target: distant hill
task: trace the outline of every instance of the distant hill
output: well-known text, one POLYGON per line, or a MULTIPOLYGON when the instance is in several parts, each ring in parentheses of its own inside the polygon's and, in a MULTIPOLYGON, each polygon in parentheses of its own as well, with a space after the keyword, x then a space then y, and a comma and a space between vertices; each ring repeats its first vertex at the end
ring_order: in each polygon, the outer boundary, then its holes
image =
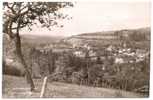
POLYGON ((55 36, 44 36, 30 35, 21 35, 21 38, 22 42, 26 43, 24 42, 29 43, 39 44, 48 43, 54 43, 59 41, 65 37, 55 36))
POLYGON ((130 39, 130 36, 128 35, 130 35, 137 32, 139 34, 145 34, 145 35, 147 38, 147 40, 150 40, 150 34, 151 32, 150 27, 145 27, 147 28, 131 29, 127 29, 112 31, 104 31, 100 32, 88 33, 84 33, 77 35, 72 36, 64 39, 64 41, 68 42, 72 44, 80 45, 86 43, 90 44, 91 42, 92 44, 96 42, 96 43, 98 42, 100 44, 108 44, 112 43, 113 45, 113 43, 118 44, 120 41, 121 34, 123 36, 129 36, 130 39))

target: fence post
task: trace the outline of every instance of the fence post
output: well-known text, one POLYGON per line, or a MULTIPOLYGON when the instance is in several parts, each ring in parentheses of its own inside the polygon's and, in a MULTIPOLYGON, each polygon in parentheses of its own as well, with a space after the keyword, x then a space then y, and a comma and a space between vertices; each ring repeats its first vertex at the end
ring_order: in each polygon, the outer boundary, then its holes
POLYGON ((41 91, 40 98, 43 98, 45 93, 46 93, 47 81, 48 77, 46 76, 43 81, 43 83, 41 91))

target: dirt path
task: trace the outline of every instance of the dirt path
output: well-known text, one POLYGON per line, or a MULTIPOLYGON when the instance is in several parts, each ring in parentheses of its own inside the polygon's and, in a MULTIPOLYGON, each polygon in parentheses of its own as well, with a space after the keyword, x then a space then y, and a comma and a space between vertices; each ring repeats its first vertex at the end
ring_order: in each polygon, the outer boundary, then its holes
MULTIPOLYGON (((88 97, 107 97, 111 98, 116 97, 128 97, 133 98, 144 97, 138 94, 124 91, 122 91, 111 89, 90 87, 86 86, 82 86, 71 84, 56 82, 51 82, 53 83, 48 83, 47 90, 47 94, 46 92, 45 97, 48 97, 53 98, 51 97, 57 98, 55 97, 61 98, 65 97, 69 98, 74 97, 79 98, 79 97, 83 98, 88 97)), ((42 80, 40 79, 34 80, 36 87, 36 91, 31 93, 30 91, 29 93, 30 88, 29 87, 26 83, 24 79, 25 78, 20 77, 8 76, 4 75, 6 76, 3 76, 3 90, 2 92, 3 98, 39 98, 42 84, 42 80)))

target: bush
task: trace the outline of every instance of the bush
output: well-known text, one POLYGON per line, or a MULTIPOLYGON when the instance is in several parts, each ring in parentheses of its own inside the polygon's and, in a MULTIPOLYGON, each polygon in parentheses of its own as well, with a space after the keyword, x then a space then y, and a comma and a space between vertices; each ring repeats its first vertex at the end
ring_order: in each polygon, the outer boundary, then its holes
POLYGON ((6 64, 3 66, 3 74, 13 75, 18 76, 24 76, 25 75, 25 71, 22 65, 21 67, 20 64, 16 65, 18 64, 13 65, 12 63, 12 65, 8 64, 10 65, 6 64))
POLYGON ((101 64, 96 64, 92 66, 88 69, 88 78, 89 84, 92 84, 93 85, 96 80, 97 78, 98 80, 98 77, 101 79, 103 75, 102 67, 101 64))

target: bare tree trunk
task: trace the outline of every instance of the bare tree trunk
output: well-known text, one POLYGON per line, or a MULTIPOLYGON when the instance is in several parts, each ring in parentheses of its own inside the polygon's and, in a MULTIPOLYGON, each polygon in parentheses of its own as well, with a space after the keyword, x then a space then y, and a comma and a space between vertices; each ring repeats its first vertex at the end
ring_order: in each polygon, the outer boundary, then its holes
MULTIPOLYGON (((23 65, 25 69, 26 72, 27 83, 29 83, 30 84, 30 87, 32 92, 35 89, 34 83, 31 76, 31 74, 30 71, 29 71, 25 61, 23 57, 22 50, 21 50, 21 40, 20 40, 20 36, 19 36, 19 28, 17 28, 16 39, 15 38, 16 54, 17 54, 17 56, 23 65)), ((21 27, 18 25, 18 27, 21 27)), ((19 23, 20 24, 20 23, 19 23)))
POLYGON ((55 56, 53 52, 51 51, 49 51, 48 64, 49 62, 49 74, 52 74, 54 70, 55 66, 55 56))

